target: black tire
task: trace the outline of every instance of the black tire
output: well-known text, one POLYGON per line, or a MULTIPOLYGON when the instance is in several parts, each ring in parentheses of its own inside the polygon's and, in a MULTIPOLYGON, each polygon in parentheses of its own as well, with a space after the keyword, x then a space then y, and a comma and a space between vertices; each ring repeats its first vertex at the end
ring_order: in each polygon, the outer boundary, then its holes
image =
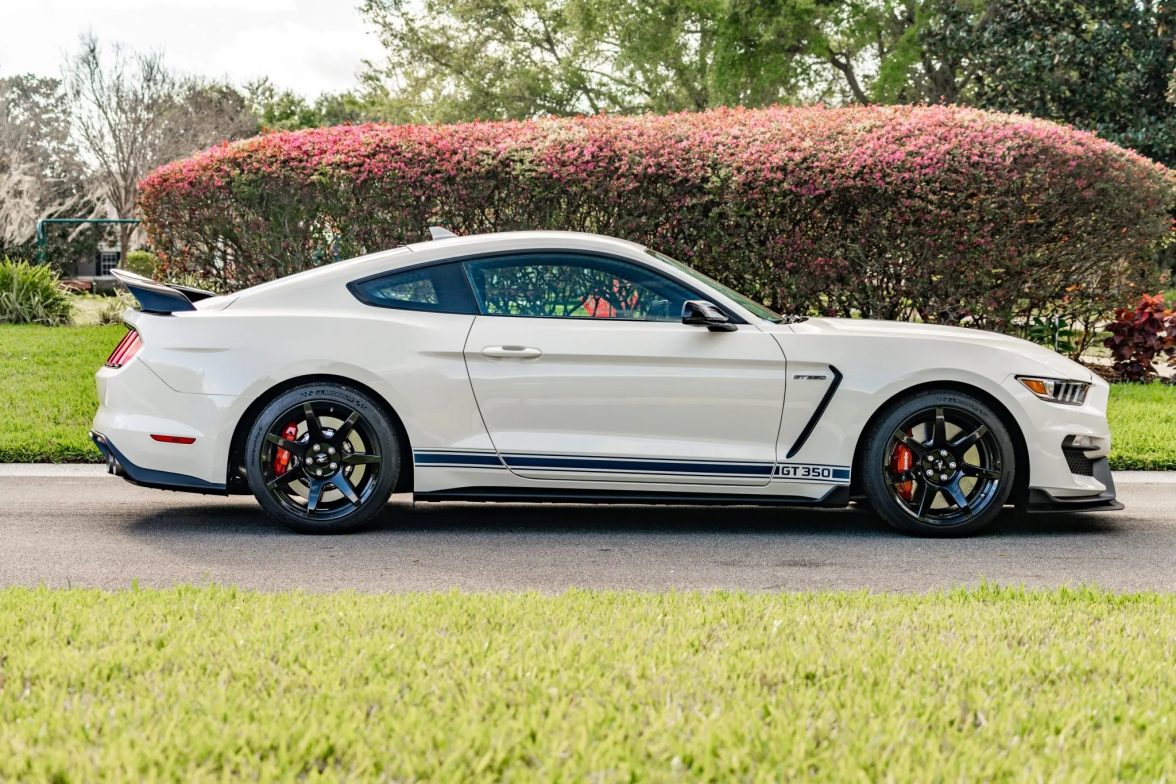
POLYGON ((963 392, 931 390, 920 392, 897 402, 883 413, 870 430, 859 465, 864 490, 872 510, 893 527, 905 533, 928 536, 956 536, 974 533, 988 525, 1000 514, 1012 490, 1016 472, 1015 453, 1009 430, 989 405, 963 392))
POLYGON ((395 429, 386 412, 367 395, 341 384, 326 382, 300 386, 280 394, 260 411, 250 428, 244 451, 248 486, 269 516, 298 532, 318 534, 346 533, 361 529, 383 511, 396 483, 400 469, 400 446, 395 429))

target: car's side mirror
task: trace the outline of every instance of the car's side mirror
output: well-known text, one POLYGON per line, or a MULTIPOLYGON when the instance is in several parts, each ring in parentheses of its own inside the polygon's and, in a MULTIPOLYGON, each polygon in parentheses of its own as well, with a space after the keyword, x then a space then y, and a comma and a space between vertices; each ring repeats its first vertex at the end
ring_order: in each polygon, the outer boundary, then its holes
POLYGON ((735 331, 737 326, 729 322, 727 315, 712 303, 702 300, 694 300, 683 303, 682 322, 688 325, 707 327, 710 331, 725 332, 735 331))

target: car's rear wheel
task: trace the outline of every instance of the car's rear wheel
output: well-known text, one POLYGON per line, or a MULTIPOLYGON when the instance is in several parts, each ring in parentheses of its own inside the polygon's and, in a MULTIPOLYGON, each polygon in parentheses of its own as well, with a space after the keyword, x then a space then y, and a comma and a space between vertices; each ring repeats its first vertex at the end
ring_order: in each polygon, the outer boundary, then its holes
POLYGON ((996 519, 1011 494, 1016 466, 1012 439, 1000 417, 983 401, 958 391, 923 391, 896 403, 877 420, 868 436, 860 464, 863 486, 871 508, 892 526, 907 533, 937 536, 961 535, 976 532, 996 519))
POLYGON ((267 513, 290 528, 305 533, 340 533, 353 531, 368 523, 383 510, 400 473, 400 453, 396 432, 386 413, 367 395, 341 384, 321 383, 297 387, 279 395, 262 409, 251 426, 245 449, 248 486, 267 513))

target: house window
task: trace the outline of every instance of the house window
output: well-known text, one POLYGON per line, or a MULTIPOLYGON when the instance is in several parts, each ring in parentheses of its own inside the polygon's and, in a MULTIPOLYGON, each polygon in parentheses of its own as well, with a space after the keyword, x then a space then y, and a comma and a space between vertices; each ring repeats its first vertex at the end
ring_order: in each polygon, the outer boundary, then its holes
POLYGON ((110 276, 111 270, 118 266, 120 258, 120 251, 115 250, 111 251, 99 251, 98 258, 98 275, 103 276, 110 276))

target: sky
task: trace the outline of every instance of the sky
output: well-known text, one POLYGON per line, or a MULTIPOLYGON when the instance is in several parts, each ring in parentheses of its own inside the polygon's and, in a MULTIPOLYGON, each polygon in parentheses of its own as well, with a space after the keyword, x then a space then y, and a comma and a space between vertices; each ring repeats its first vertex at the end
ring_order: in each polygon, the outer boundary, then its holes
POLYGON ((117 0, 0 0, 0 76, 28 72, 58 77, 64 56, 77 50, 79 35, 91 30, 103 42, 121 41, 134 48, 162 50, 169 68, 177 72, 227 80, 238 86, 265 75, 279 88, 288 88, 309 98, 354 87, 364 58, 379 59, 382 51, 374 32, 357 11, 361 0, 117 0))

